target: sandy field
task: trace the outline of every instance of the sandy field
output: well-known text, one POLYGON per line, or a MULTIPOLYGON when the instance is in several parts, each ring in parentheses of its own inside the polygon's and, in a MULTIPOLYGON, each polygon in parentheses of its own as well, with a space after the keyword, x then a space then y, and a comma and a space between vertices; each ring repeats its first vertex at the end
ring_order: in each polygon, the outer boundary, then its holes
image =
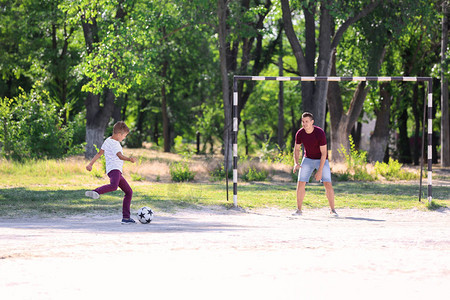
POLYGON ((195 210, 187 209, 171 213, 156 212, 152 224, 121 225, 118 215, 84 215, 61 218, 28 219, 0 219, 0 298, 5 299, 238 299, 313 299, 448 299, 450 278, 450 210, 430 211, 408 210, 372 210, 346 209, 338 210, 339 218, 330 218, 327 209, 305 210, 302 217, 293 217, 291 210, 263 209, 243 211, 215 207, 195 210))

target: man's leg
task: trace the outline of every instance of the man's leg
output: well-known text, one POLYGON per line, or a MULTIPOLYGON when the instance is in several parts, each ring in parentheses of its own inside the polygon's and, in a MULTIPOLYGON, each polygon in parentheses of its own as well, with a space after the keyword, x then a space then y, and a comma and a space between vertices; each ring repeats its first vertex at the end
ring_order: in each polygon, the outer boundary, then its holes
POLYGON ((298 210, 302 211, 302 205, 306 192, 305 190, 306 182, 298 181, 297 188, 297 194, 296 192, 297 198, 297 206, 298 210))
POLYGON ((332 210, 334 210, 335 209, 334 204, 334 190, 331 182, 323 182, 324 186, 326 190, 326 195, 329 202, 330 208, 332 210))
POLYGON ((314 169, 314 161, 308 158, 303 158, 301 166, 299 170, 297 186, 297 205, 298 211, 300 211, 301 213, 303 200, 304 199, 306 192, 305 187, 307 182, 309 182, 310 177, 314 169))

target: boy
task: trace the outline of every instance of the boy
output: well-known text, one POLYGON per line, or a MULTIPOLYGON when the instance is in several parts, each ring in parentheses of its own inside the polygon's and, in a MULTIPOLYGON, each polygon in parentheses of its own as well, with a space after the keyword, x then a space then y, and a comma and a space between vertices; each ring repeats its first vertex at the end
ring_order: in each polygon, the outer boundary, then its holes
POLYGON ((101 196, 98 195, 117 190, 119 186, 125 194, 123 201, 123 205, 122 212, 123 216, 121 224, 133 224, 137 223, 130 217, 130 209, 132 194, 132 190, 122 174, 123 161, 129 161, 133 163, 136 161, 135 158, 124 156, 120 142, 123 141, 129 132, 129 129, 123 121, 118 121, 113 128, 113 135, 105 140, 100 150, 86 167, 87 171, 91 171, 93 165, 98 158, 105 154, 106 168, 106 172, 110 180, 110 184, 102 186, 92 191, 86 191, 85 195, 90 198, 97 199, 101 196))
POLYGON ((314 118, 312 113, 306 112, 302 114, 302 127, 296 134, 294 152, 294 164, 293 173, 300 169, 298 177, 297 190, 297 210, 294 215, 302 215, 302 205, 305 194, 305 187, 312 173, 316 168, 315 180, 323 182, 330 207, 330 214, 335 217, 338 217, 334 205, 334 192, 331 181, 331 171, 329 165, 327 151, 327 143, 324 131, 319 127, 314 125, 314 118), (300 150, 301 143, 303 144, 304 154, 301 165, 299 164, 300 150))

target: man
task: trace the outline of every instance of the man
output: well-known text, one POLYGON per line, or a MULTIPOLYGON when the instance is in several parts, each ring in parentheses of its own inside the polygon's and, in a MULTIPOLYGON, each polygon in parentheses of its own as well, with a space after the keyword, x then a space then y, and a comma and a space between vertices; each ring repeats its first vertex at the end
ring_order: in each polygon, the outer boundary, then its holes
POLYGON ((330 207, 330 214, 336 217, 338 216, 334 207, 334 192, 331 181, 331 172, 328 159, 326 135, 320 127, 314 125, 314 118, 312 113, 306 112, 302 114, 302 127, 296 134, 294 152, 294 164, 293 173, 300 169, 298 177, 297 190, 297 210, 293 215, 302 215, 302 205, 305 194, 305 187, 312 173, 316 168, 315 180, 323 182, 330 207), (304 155, 300 166, 299 162, 300 152, 300 147, 303 143, 304 155))

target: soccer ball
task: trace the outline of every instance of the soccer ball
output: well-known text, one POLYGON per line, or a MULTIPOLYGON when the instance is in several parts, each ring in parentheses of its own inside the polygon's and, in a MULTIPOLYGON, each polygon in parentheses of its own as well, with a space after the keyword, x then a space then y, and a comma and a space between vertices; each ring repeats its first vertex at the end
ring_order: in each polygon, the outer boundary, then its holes
POLYGON ((153 218, 153 212, 151 208, 147 207, 143 207, 139 209, 137 213, 137 217, 140 223, 145 224, 147 224, 151 222, 153 218))

